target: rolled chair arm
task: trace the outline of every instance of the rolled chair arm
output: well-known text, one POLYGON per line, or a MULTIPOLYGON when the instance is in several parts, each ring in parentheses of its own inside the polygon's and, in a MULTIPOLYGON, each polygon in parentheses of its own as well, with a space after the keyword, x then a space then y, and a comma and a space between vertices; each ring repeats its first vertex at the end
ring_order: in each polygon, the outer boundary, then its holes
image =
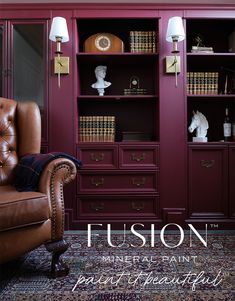
POLYGON ((39 183, 39 191, 46 194, 51 205, 51 211, 52 231, 51 236, 52 240, 58 240, 63 238, 64 230, 64 207, 63 186, 68 183, 72 181, 76 176, 76 167, 74 163, 70 160, 65 158, 59 158, 52 161, 46 166, 41 175, 39 183))

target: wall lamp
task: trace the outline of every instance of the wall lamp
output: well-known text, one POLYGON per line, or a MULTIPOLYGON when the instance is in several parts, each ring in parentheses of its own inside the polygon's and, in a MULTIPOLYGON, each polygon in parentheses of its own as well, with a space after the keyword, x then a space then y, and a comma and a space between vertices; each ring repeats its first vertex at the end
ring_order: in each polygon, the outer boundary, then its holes
POLYGON ((54 74, 58 74, 58 87, 60 87, 60 78, 61 74, 69 74, 69 57, 62 57, 61 54, 62 54, 61 47, 61 43, 68 42, 69 40, 68 30, 67 26, 66 19, 62 17, 54 17, 52 21, 49 37, 50 41, 56 42, 56 51, 57 57, 54 58, 54 74))
POLYGON ((175 82, 176 88, 178 85, 177 78, 177 74, 180 73, 180 56, 177 56, 177 53, 179 53, 177 46, 177 43, 184 40, 185 38, 185 34, 182 19, 181 17, 175 16, 176 17, 172 17, 168 20, 168 24, 166 36, 166 41, 173 43, 173 48, 172 52, 175 56, 166 56, 166 73, 175 73, 175 82))

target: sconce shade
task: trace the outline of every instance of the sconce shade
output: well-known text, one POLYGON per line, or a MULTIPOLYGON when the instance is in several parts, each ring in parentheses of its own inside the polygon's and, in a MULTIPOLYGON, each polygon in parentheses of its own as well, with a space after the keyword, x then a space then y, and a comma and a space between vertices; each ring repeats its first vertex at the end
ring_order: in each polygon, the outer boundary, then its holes
POLYGON ((183 41, 185 38, 185 34, 182 19, 181 17, 176 16, 174 17, 173 17, 168 20, 168 24, 166 36, 166 41, 171 42, 173 42, 173 39, 177 41, 178 42, 183 41))
POLYGON ((68 42, 69 40, 68 28, 67 27, 66 19, 62 17, 54 17, 52 21, 51 28, 50 32, 49 37, 50 40, 56 42, 58 37, 59 38, 60 38, 62 43, 64 42, 68 42))

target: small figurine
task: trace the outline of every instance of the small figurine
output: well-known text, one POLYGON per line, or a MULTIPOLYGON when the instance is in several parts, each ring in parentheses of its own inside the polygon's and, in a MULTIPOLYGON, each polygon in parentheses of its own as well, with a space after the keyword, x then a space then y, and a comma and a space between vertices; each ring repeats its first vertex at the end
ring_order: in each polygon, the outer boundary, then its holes
POLYGON ((97 89, 99 96, 103 96, 104 94, 104 89, 110 86, 111 84, 111 83, 104 80, 104 79, 106 75, 107 66, 104 66, 100 65, 95 68, 95 75, 97 80, 98 81, 91 85, 91 87, 97 89))
POLYGON ((206 138, 208 128, 209 128, 208 122, 206 118, 201 112, 197 111, 196 110, 196 114, 193 110, 193 115, 191 123, 188 129, 191 134, 196 128, 196 137, 193 137, 193 141, 196 142, 207 142, 207 136, 206 138))

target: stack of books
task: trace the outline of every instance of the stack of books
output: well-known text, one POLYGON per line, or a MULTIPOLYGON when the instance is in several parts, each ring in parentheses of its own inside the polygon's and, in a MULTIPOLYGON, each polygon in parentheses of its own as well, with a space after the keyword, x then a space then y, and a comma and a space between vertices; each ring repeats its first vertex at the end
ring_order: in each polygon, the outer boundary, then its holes
POLYGON ((115 140, 115 116, 80 116, 79 124, 80 134, 80 141, 83 142, 114 142, 115 140))
POLYGON ((214 53, 213 48, 213 47, 196 46, 192 46, 191 53, 214 53))
POLYGON ((148 53, 155 53, 156 51, 156 32, 154 31, 130 31, 130 52, 135 53, 143 53, 141 52, 148 53))
POLYGON ((218 94, 218 83, 219 73, 217 72, 187 72, 187 94, 192 95, 201 95, 199 94, 213 95, 218 94))

